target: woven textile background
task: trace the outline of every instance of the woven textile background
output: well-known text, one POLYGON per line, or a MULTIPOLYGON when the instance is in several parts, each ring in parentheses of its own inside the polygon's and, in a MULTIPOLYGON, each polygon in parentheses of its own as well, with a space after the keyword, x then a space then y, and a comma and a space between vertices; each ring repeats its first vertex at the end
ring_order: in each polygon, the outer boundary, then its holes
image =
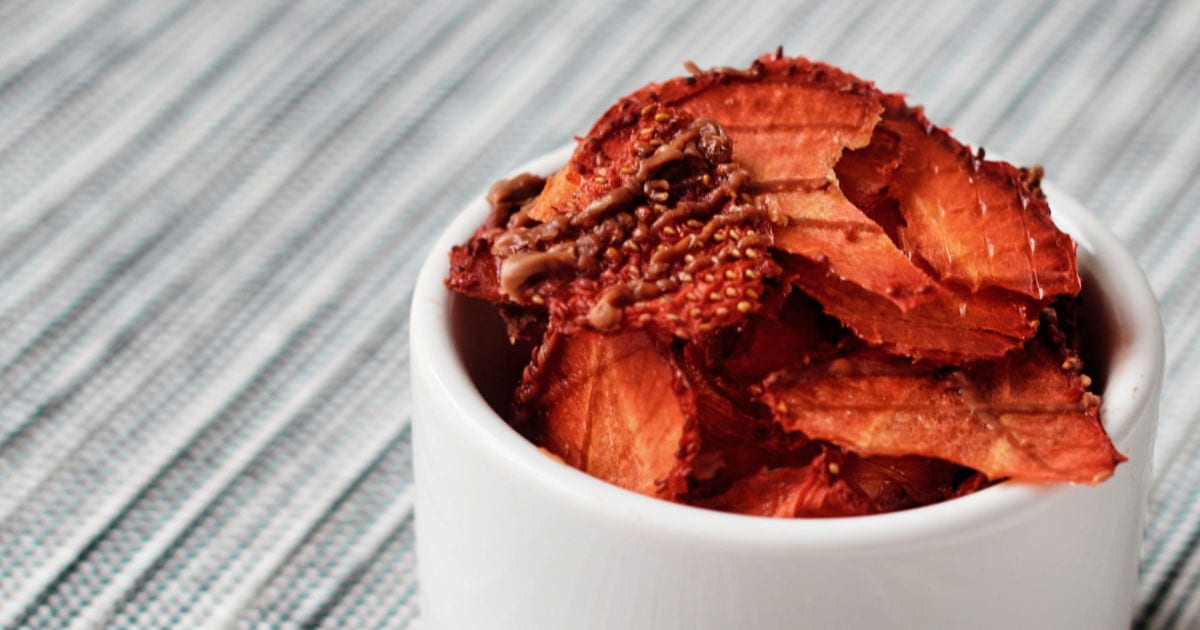
POLYGON ((740 65, 773 48, 833 62, 926 105, 929 116, 970 142, 1024 164, 1043 163, 1049 178, 1088 205, 1134 251, 1163 305, 1168 357, 1138 623, 1151 628, 1200 626, 1200 280, 1200 2, 948 2, 606 3, 496 3, 297 0, 2 0, 0 4, 0 627, 406 627, 419 615, 414 574, 407 331, 408 300, 420 260, 455 211, 507 170, 582 133, 611 100, 649 81, 679 74, 686 58, 703 65, 740 65))

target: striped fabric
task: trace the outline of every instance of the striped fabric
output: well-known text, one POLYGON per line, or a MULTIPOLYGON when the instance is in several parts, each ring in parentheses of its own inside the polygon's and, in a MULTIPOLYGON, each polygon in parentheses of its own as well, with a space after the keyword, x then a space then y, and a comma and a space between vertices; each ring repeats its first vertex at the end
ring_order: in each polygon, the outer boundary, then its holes
POLYGON ((414 576, 407 312, 417 266, 453 213, 500 174, 584 131, 611 100, 649 81, 678 74, 685 59, 708 65, 740 65, 774 47, 838 64, 912 98, 961 137, 1021 163, 1043 163, 1049 178, 1081 199, 1129 245, 1160 296, 1168 339, 1167 370, 1137 625, 1148 628, 1200 628, 1200 316, 1200 4, 1193 0, 927 3, 810 1, 766 3, 542 3, 358 0, 2 0, 0 21, 0 627, 409 627, 419 614, 414 576))

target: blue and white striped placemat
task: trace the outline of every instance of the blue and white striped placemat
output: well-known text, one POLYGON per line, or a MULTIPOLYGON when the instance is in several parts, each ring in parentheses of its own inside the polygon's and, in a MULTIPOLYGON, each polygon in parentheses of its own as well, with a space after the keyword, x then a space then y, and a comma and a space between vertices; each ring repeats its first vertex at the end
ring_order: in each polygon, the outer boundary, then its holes
POLYGON ((2 0, 0 4, 0 627, 407 627, 419 615, 413 553, 407 338, 408 301, 418 264, 449 217, 498 175, 578 134, 615 98, 647 82, 679 74, 685 59, 708 65, 742 65, 776 47, 843 66, 917 102, 961 137, 1025 164, 1043 163, 1051 180, 1080 198, 1130 246, 1161 298, 1168 339, 1167 371, 1138 624, 1148 628, 1200 626, 1200 322, 1200 2, 953 2, 551 3, 355 0, 2 0))

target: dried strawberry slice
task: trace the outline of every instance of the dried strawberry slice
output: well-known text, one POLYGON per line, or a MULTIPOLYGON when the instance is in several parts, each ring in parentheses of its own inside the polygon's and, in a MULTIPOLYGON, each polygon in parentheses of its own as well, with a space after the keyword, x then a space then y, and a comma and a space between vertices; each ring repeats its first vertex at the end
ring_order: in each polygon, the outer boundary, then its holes
POLYGON ((973 472, 955 464, 935 459, 914 456, 896 457, 876 456, 867 458, 848 452, 838 463, 838 474, 851 486, 869 497, 877 512, 889 512, 927 505, 943 501, 954 496, 965 481, 972 478, 973 472))
POLYGON ((686 477, 699 446, 694 397, 673 358, 671 351, 642 330, 609 335, 585 331, 563 336, 551 334, 547 340, 549 347, 526 373, 526 383, 519 394, 522 414, 539 444, 570 465, 599 478, 632 491, 671 500, 686 490, 686 477))
POLYGON ((735 342, 719 360, 719 372, 739 386, 752 389, 771 373, 783 368, 822 359, 836 352, 839 344, 846 336, 840 323, 822 312, 821 306, 805 292, 791 291, 775 312, 765 311, 749 318, 738 335, 735 342))
POLYGON ((889 352, 915 358, 955 363, 1001 356, 1017 347, 1036 332, 1040 303, 1021 295, 995 289, 986 289, 974 294, 961 294, 939 285, 928 293, 927 299, 906 312, 882 297, 842 280, 825 265, 817 264, 799 257, 791 257, 784 264, 788 276, 797 287, 821 302, 827 313, 844 323, 860 338, 889 352))
POLYGON ((1008 478, 1029 481, 1068 481, 1095 484, 1107 478, 1123 457, 1115 450, 1098 419, 1098 398, 1085 390, 1084 381, 1075 370, 1079 360, 1062 345, 1051 318, 1042 318, 1042 331, 1022 349, 1000 359, 959 368, 928 366, 865 349, 812 367, 785 370, 769 379, 764 401, 774 409, 778 421, 788 430, 801 431, 810 438, 828 440, 862 455, 916 455, 938 458, 973 468, 993 479, 1008 478))
POLYGON ((693 504, 712 509, 750 515, 782 518, 805 517, 836 517, 869 514, 875 511, 872 501, 864 494, 830 472, 830 460, 822 453, 805 466, 764 469, 733 484, 727 491, 710 499, 698 500, 693 504))
POLYGON ((809 441, 800 434, 784 432, 773 419, 768 408, 752 396, 743 385, 731 381, 719 373, 722 353, 713 348, 725 340, 712 340, 706 348, 694 343, 686 345, 677 357, 694 394, 701 437, 701 448, 693 465, 691 497, 706 497, 726 490, 733 481, 752 475, 764 466, 803 465, 820 451, 810 447, 809 441))
POLYGON ((1076 295, 1080 289, 1073 241, 1052 223, 1047 202, 1037 189, 1031 189, 1023 172, 1008 163, 984 160, 982 152, 975 154, 925 118, 921 110, 908 107, 899 95, 884 97, 885 111, 881 126, 900 135, 904 157, 890 189, 907 224, 898 231, 903 248, 928 264, 943 283, 964 287, 971 293, 988 286, 1006 289, 1039 300, 1059 295, 1076 295))
POLYGON ((499 291, 497 262, 491 251, 491 243, 486 231, 480 230, 465 243, 452 247, 450 254, 450 276, 445 280, 448 287, 466 296, 494 302, 502 301, 503 297, 499 291))
POLYGON ((899 245, 899 229, 905 225, 896 200, 889 195, 894 178, 902 162, 902 145, 900 135, 880 124, 874 130, 870 143, 864 147, 844 152, 834 167, 842 193, 868 217, 881 226, 895 244, 899 245))
MULTIPOLYGON (((638 328, 689 339, 700 338, 741 321, 747 313, 759 310, 764 280, 778 271, 766 251, 773 241, 770 223, 763 209, 740 195, 747 174, 730 160, 729 141, 717 123, 658 106, 631 111, 627 104, 613 108, 580 144, 568 165, 549 180, 541 194, 511 216, 504 230, 488 230, 462 248, 462 256, 484 268, 490 263, 496 268, 495 298, 549 312, 551 328, 563 332, 586 329, 608 332, 638 328), (475 244, 486 240, 492 261, 475 244)), ((455 262, 454 270, 475 268, 455 262)))

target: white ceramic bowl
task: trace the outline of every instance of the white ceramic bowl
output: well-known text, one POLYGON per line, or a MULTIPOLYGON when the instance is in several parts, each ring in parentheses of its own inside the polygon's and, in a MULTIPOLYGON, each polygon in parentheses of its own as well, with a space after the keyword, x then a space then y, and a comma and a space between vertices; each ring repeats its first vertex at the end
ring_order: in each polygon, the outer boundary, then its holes
MULTIPOLYGON (((1162 330, 1156 302, 1139 268, 1113 235, 1071 198, 1046 185, 1056 222, 1077 240, 1088 314, 1105 323, 1091 341, 1109 365, 1088 364, 1087 370, 1104 382, 1102 418, 1118 449, 1130 458, 1101 486, 1000 484, 960 499, 902 512, 855 518, 778 520, 714 512, 652 499, 615 487, 550 459, 514 431, 489 407, 471 375, 487 390, 489 375, 498 374, 499 341, 466 302, 444 288, 450 246, 464 241, 489 212, 482 194, 459 215, 435 246, 420 275, 413 299, 410 334, 414 422, 418 572, 424 627, 439 629, 686 629, 699 630, 798 628, 1127 628, 1131 617, 1163 363, 1162 330)), ((550 174, 568 158, 569 146, 516 170, 550 174)))

